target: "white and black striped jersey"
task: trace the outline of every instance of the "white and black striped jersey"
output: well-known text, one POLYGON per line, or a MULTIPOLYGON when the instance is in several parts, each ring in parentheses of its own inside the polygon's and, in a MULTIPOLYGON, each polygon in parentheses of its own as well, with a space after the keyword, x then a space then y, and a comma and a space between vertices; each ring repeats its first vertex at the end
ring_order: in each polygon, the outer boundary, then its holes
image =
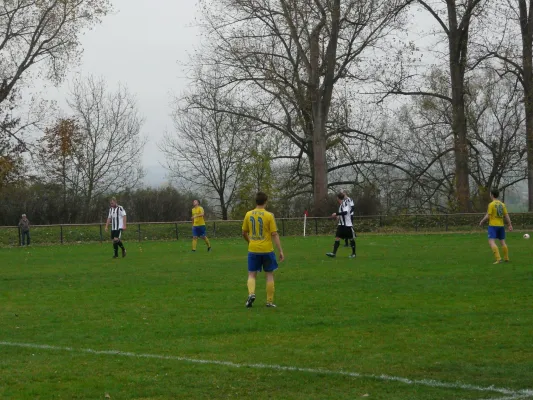
POLYGON ((108 217, 111 221, 111 229, 115 231, 115 230, 119 230, 124 228, 123 217, 126 216, 126 212, 124 208, 122 206, 118 205, 116 207, 112 207, 109 209, 109 213, 108 217))
POLYGON ((343 201, 340 205, 337 213, 338 219, 338 225, 340 226, 344 226, 351 227, 353 226, 352 221, 351 214, 350 216, 351 210, 351 206, 350 206, 345 202, 347 201, 343 201))
POLYGON ((349 197, 345 197, 344 201, 349 208, 350 210, 350 215, 353 216, 354 214, 354 201, 349 197))

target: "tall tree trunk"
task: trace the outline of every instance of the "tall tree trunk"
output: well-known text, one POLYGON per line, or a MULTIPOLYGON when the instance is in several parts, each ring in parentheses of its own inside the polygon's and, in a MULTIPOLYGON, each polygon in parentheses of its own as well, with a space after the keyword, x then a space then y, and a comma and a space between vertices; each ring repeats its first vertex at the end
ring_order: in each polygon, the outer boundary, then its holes
POLYGON ((460 26, 457 20, 457 7, 454 0, 447 0, 449 27, 449 52, 450 74, 452 94, 452 130, 454 138, 455 174, 456 194, 459 212, 471 212, 469 180, 469 151, 467 133, 467 124, 465 110, 465 103, 464 96, 465 92, 464 82, 467 56, 468 42, 469 16, 464 16, 460 26))
MULTIPOLYGON (((91 218, 91 206, 93 194, 93 185, 92 180, 89 184, 88 190, 86 195, 85 204, 85 209, 83 210, 84 218, 85 222, 87 223, 94 222, 90 220, 91 218)), ((107 215, 106 218, 107 220, 107 215)))
POLYGON ((533 212, 533 27, 531 23, 532 2, 530 1, 529 13, 526 0, 519 0, 520 17, 520 21, 522 41, 522 57, 523 79, 525 111, 526 139, 527 161, 528 183, 528 210, 533 212))
POLYGON ((224 220, 228 220, 228 208, 224 198, 224 193, 219 193, 219 198, 221 210, 222 218, 224 220))
POLYGON ((527 160, 528 184, 528 211, 533 212, 533 93, 529 93, 529 98, 530 104, 525 106, 530 109, 527 111, 528 115, 526 117, 526 126, 527 160))
MULTIPOLYGON (((467 124, 466 120, 464 99, 463 94, 453 98, 453 119, 452 128, 454 136, 455 173, 456 175, 456 194, 458 203, 459 211, 464 212, 471 211, 469 180, 469 153, 467 133, 467 124)), ((463 91, 462 81, 457 84, 457 91, 463 91)))
POLYGON ((332 211, 327 209, 328 183, 326 149, 325 121, 319 106, 314 118, 314 125, 312 149, 313 151, 312 163, 313 173, 313 192, 314 204, 313 215, 318 216, 323 216, 328 215, 328 211, 332 211))

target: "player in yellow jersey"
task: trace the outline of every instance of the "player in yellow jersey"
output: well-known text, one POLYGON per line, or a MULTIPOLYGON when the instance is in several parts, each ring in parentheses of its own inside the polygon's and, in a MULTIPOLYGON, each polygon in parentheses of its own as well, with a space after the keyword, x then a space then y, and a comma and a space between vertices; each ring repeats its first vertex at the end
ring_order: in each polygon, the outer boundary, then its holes
POLYGON ((266 278, 267 307, 277 307, 273 302, 274 294, 274 272, 278 267, 276 257, 273 246, 273 242, 278 249, 280 262, 284 261, 284 256, 275 220, 274 215, 265 209, 268 198, 265 193, 259 192, 256 196, 256 201, 257 207, 247 213, 244 219, 242 227, 242 234, 248 245, 248 279, 247 284, 249 294, 245 306, 250 308, 255 300, 256 274, 264 269, 266 278))
POLYGON ((495 189, 491 191, 491 198, 492 202, 489 204, 487 213, 480 222, 480 226, 482 226, 486 220, 489 220, 488 235, 488 241, 496 260, 495 265, 502 262, 498 248, 495 242, 498 238, 500 241, 505 262, 509 262, 509 256, 508 249, 505 238, 504 218, 507 223, 509 231, 513 231, 512 223, 504 203, 498 200, 499 194, 499 190, 495 189))
POLYGON ((197 247, 197 242, 199 237, 203 239, 207 246, 208 252, 211 251, 211 247, 210 242, 206 235, 205 213, 198 200, 193 200, 192 219, 193 223, 192 232, 193 236, 192 245, 192 251, 195 252, 197 247))

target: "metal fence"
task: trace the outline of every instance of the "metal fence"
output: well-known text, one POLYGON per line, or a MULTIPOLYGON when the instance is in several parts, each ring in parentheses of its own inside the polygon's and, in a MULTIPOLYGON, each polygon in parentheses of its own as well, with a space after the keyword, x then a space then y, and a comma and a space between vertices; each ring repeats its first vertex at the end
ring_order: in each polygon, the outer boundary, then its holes
MULTIPOLYGON (((431 215, 388 215, 356 217, 354 223, 355 229, 357 233, 372 232, 376 233, 427 232, 471 232, 480 231, 478 224, 484 214, 433 214, 431 215)), ((31 244, 66 244, 105 241, 109 239, 110 233, 105 231, 105 224, 51 225, 31 226, 31 244)), ((191 222, 137 223, 130 222, 127 229, 123 234, 124 239, 128 241, 171 240, 191 239, 191 222)), ((220 221, 207 221, 208 236, 216 238, 237 238, 241 236, 241 229, 242 221, 220 221)), ((321 235, 333 235, 335 231, 336 221, 326 218, 308 218, 306 224, 306 234, 310 236, 321 235)), ((304 218, 278 218, 277 222, 279 231, 282 236, 302 236, 304 228, 304 218)), ((0 246, 13 246, 20 245, 20 232, 18 227, 0 227, 0 246)), ((511 215, 514 228, 520 230, 533 230, 533 213, 517 213, 511 215)))

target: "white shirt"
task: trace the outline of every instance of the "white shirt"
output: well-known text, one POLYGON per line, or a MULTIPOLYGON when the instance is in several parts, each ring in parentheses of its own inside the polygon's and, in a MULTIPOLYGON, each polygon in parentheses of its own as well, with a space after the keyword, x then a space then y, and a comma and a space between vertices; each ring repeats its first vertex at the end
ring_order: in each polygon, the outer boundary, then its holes
POLYGON ((344 201, 349 207, 350 211, 350 215, 353 216, 354 214, 353 208, 354 206, 354 202, 350 197, 346 197, 344 201))
POLYGON ((111 229, 115 231, 116 230, 120 230, 124 228, 123 217, 126 216, 126 212, 122 206, 118 205, 116 207, 112 207, 110 208, 108 218, 111 219, 111 229))
POLYGON ((341 226, 353 227, 352 221, 351 214, 350 216, 351 210, 351 206, 346 203, 348 202, 344 201, 340 204, 338 212, 338 224, 341 226), (344 212, 347 214, 343 215, 339 215, 344 212))

